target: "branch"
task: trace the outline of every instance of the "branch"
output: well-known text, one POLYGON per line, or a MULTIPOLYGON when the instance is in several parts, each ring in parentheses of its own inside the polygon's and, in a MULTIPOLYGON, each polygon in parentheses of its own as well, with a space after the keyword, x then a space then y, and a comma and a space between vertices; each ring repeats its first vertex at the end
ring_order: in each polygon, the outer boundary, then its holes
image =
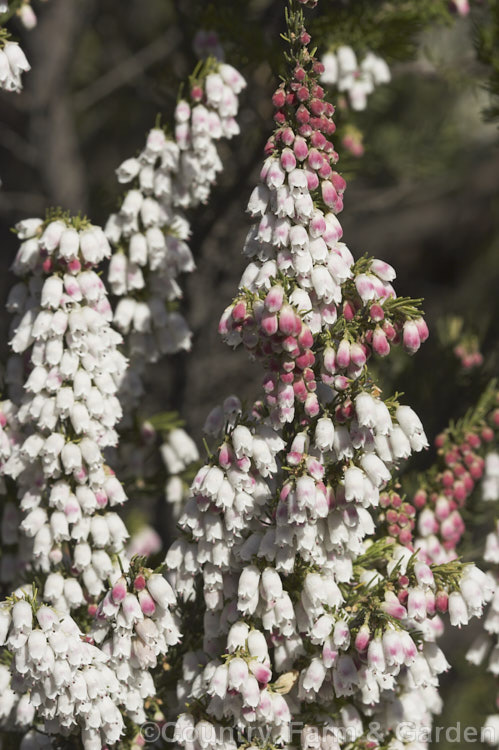
POLYGON ((9 151, 19 160, 31 166, 37 165, 37 151, 32 145, 3 123, 0 123, 0 143, 1 147, 9 151))
POLYGON ((124 60, 107 73, 87 87, 76 93, 73 98, 73 105, 75 113, 80 113, 103 99, 117 89, 125 85, 136 78, 148 68, 157 62, 168 57, 177 49, 180 39, 178 30, 171 28, 150 44, 143 48, 139 52, 124 60))
POLYGON ((0 213, 9 217, 9 222, 12 215, 21 216, 30 215, 36 215, 43 216, 47 205, 47 198, 39 193, 8 191, 0 190, 0 213))
POLYGON ((68 76, 74 53, 75 42, 83 24, 83 5, 65 0, 52 0, 41 16, 37 32, 30 39, 32 47, 32 70, 27 80, 31 113, 29 125, 30 129, 29 136, 37 151, 40 176, 50 203, 62 206, 75 212, 85 209, 86 183, 85 167, 80 153, 74 114, 71 109, 68 76))

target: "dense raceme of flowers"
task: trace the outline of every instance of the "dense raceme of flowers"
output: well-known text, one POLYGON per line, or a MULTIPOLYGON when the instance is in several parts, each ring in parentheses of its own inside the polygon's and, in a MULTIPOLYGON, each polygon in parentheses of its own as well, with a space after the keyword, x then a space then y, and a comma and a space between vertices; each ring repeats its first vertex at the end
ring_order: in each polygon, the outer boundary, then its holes
POLYGON ((476 487, 482 487, 484 499, 497 500, 497 481, 492 473, 498 469, 491 448, 497 441, 497 432, 499 428, 499 416, 497 386, 493 382, 486 391, 475 409, 458 422, 437 437, 435 443, 439 453, 437 464, 420 478, 417 491, 403 501, 398 493, 386 493, 382 501, 385 508, 389 534, 394 532, 390 524, 403 525, 407 533, 407 543, 411 549, 420 549, 427 562, 442 563, 457 558, 457 548, 465 529, 462 511, 476 487))
MULTIPOLYGON (((2 472, 18 489, 3 508, 2 535, 16 522, 21 536, 15 568, 18 575, 36 581, 38 590, 25 611, 36 610, 42 602, 55 607, 48 626, 65 636, 29 635, 28 624, 5 641, 5 653, 11 660, 11 688, 14 698, 1 712, 4 726, 26 727, 32 723, 50 734, 72 734, 82 728, 81 737, 86 750, 115 743, 124 731, 124 720, 145 722, 145 704, 155 693, 151 671, 180 637, 173 612, 176 597, 160 571, 151 571, 142 558, 132 557, 124 547, 129 533, 115 509, 127 499, 121 484, 105 462, 102 452, 118 442, 115 427, 122 411, 116 395, 127 361, 117 348, 122 337, 109 326, 112 313, 102 281, 94 269, 111 251, 103 231, 85 219, 56 215, 44 221, 35 219, 22 222, 16 227, 22 243, 12 268, 23 279, 12 288, 7 305, 13 315, 11 347, 14 353, 7 366, 7 380, 16 405, 4 401, 2 424, 2 472), (70 670, 83 671, 84 682, 70 670), (56 674, 53 686, 47 672, 56 674), (30 640, 35 650, 31 664, 30 640), (54 652, 61 666, 54 665, 54 652), (73 646, 63 638, 74 638, 73 646)), ((4 612, 10 607, 10 599, 0 606, 4 612)), ((43 604, 43 612, 53 612, 43 604)))
POLYGON ((23 433, 19 446, 4 466, 4 472, 17 481, 17 495, 22 518, 19 528, 23 536, 33 540, 29 563, 34 570, 48 574, 43 596, 63 611, 84 604, 83 584, 93 597, 102 593, 111 562, 109 556, 122 550, 128 532, 114 509, 126 499, 120 483, 105 464, 102 451, 117 442, 115 426, 122 412, 116 394, 127 361, 116 349, 122 338, 109 325, 112 314, 103 283, 93 268, 110 254, 110 247, 101 229, 83 220, 61 217, 45 221, 28 219, 17 226, 22 243, 13 265, 14 272, 24 279, 12 288, 6 307, 13 313, 11 348, 14 353, 7 366, 7 380, 18 407, 17 417, 23 433), (64 579, 60 569, 72 572, 64 579))
MULTIPOLYGON (((484 632, 478 635, 466 655, 469 663, 479 666, 487 659, 487 670, 498 679, 499 675, 499 589, 497 585, 499 581, 499 522, 495 521, 494 530, 487 535, 483 558, 491 567, 491 572, 496 584, 496 592, 493 598, 483 623, 484 632)), ((486 471, 484 479, 484 498, 489 501, 499 500, 499 454, 491 452, 492 461, 487 461, 489 472, 486 471), (494 497, 490 489, 491 468, 496 482, 496 491, 494 497), (489 488, 485 488, 487 482, 489 482, 489 488)), ((493 729, 492 735, 496 740, 490 744, 499 744, 498 738, 499 722, 499 713, 488 716, 485 725, 493 729)), ((496 698, 496 709, 499 709, 499 693, 496 698)))
POLYGON ((182 292, 177 280, 180 273, 194 271, 195 265, 188 243, 191 229, 184 211, 207 201, 222 165, 216 146, 216 140, 231 137, 239 132, 235 117, 238 110, 238 96, 246 83, 233 67, 210 58, 198 66, 189 80, 189 98, 179 100, 175 110, 175 124, 173 137, 157 126, 149 132, 144 150, 135 158, 128 159, 116 170, 119 182, 130 186, 118 213, 109 218, 105 231, 116 250, 109 266, 108 281, 117 301, 113 322, 124 335, 126 351, 130 359, 130 366, 121 384, 119 396, 125 413, 121 428, 121 444, 113 464, 129 486, 154 488, 160 493, 160 481, 175 517, 178 513, 188 486, 183 475, 187 466, 199 458, 195 444, 185 433, 175 432, 159 449, 169 476, 164 480, 156 457, 158 446, 154 431, 148 422, 142 423, 135 411, 143 391, 142 376, 145 365, 161 356, 190 348, 191 334, 186 321, 176 308, 182 292))
MULTIPOLYGON (((493 576, 496 586, 496 592, 483 622, 484 632, 477 636, 467 654, 467 658, 470 663, 479 666, 487 660, 487 670, 497 679, 499 675, 499 591, 497 587, 499 581, 499 523, 496 518, 493 530, 487 535, 482 559, 491 566, 489 575, 493 576)), ((483 477, 481 483, 482 497, 485 503, 497 503, 499 499, 499 460, 498 443, 499 411, 496 407, 488 421, 495 427, 495 435, 490 431, 485 457, 483 477)), ((492 739, 491 744, 499 745, 499 713, 489 715, 484 725, 492 730, 492 739)), ((496 697, 495 708, 499 710, 499 693, 496 697)))
POLYGON ((354 49, 346 45, 342 45, 335 50, 322 55, 322 63, 325 69, 321 75, 321 81, 324 85, 337 87, 338 91, 346 93, 351 107, 355 110, 365 110, 367 103, 367 98, 379 85, 390 82, 391 78, 390 70, 386 62, 376 54, 368 52, 359 64, 354 49))
POLYGON ((20 728, 26 731, 33 723, 44 732, 67 736, 79 730, 85 748, 101 748, 103 744, 113 744, 118 740, 124 729, 123 717, 116 705, 120 695, 120 686, 115 673, 109 666, 109 659, 102 650, 86 641, 76 622, 68 615, 37 602, 30 591, 20 590, 0 606, 0 645, 5 646, 11 658, 10 670, 4 665, 0 665, 0 681, 2 685, 2 717, 8 728, 20 728))
POLYGON ((146 722, 145 700, 155 696, 156 690, 151 672, 172 646, 179 642, 180 636, 177 620, 170 610, 176 604, 176 597, 163 575, 143 567, 141 558, 134 558, 128 572, 115 579, 113 585, 95 611, 95 619, 89 633, 109 659, 109 664, 116 675, 120 685, 119 703, 123 705, 129 718, 138 724, 146 722))
POLYGON ((250 196, 249 211, 259 221, 250 231, 244 252, 252 259, 240 284, 241 291, 222 317, 219 331, 230 345, 242 344, 265 365, 264 397, 245 413, 235 397, 209 415, 206 430, 222 441, 195 479, 179 524, 183 533, 166 555, 171 580, 187 615, 193 605, 203 611, 203 638, 192 638, 184 650, 177 691, 175 740, 185 748, 254 746, 277 747, 297 740, 291 727, 301 726, 301 748, 341 746, 330 733, 351 730, 359 747, 401 747, 392 737, 399 722, 408 721, 428 727, 439 706, 438 674, 449 666, 435 642, 443 627, 436 611, 450 609, 452 623, 458 625, 479 614, 493 591, 488 578, 475 567, 453 562, 430 566, 409 551, 401 527, 396 539, 376 534, 381 490, 390 488, 399 461, 428 446, 422 425, 412 410, 393 399, 384 401, 365 364, 373 353, 383 356, 398 342, 414 353, 428 334, 415 301, 395 298, 392 267, 367 257, 356 262, 343 242, 336 214, 341 210, 344 181, 333 169, 338 157, 331 142, 333 110, 317 81, 324 68, 311 57, 301 12, 288 13, 291 73, 274 95, 276 130, 267 145, 261 183, 250 196), (376 721, 379 743, 367 744, 368 722, 376 721))
POLYGON ((140 370, 145 362, 157 360, 160 355, 191 348, 191 333, 184 318, 176 309, 176 301, 183 295, 176 279, 180 273, 191 272, 195 266, 189 246, 190 225, 183 211, 206 201, 222 165, 216 146, 217 139, 234 137, 239 131, 235 116, 238 110, 238 95, 246 84, 244 80, 232 66, 210 59, 190 78, 189 99, 181 99, 176 106, 174 136, 169 136, 158 127, 150 131, 144 148, 137 158, 128 159, 117 169, 118 181, 130 185, 118 213, 109 218, 105 232, 115 248, 108 273, 108 281, 113 294, 119 298, 113 321, 126 338, 127 353, 131 360, 131 373, 138 373, 130 384, 131 391, 140 389, 140 370))

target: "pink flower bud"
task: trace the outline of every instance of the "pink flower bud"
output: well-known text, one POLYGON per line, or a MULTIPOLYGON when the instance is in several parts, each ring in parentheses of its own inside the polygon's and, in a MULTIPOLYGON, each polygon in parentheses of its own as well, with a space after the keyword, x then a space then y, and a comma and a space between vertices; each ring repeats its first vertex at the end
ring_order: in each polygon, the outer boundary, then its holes
POLYGON ((313 345, 314 341, 313 336, 310 330, 307 326, 303 326, 298 336, 298 341, 301 347, 305 349, 311 349, 313 345))
POLYGON ((450 506, 449 501, 444 495, 439 496, 435 505, 435 515, 438 520, 441 521, 445 520, 450 514, 451 510, 450 506))
POLYGON ((308 159, 308 164, 310 168, 314 170, 318 170, 323 166, 324 158, 320 152, 317 149, 313 148, 309 150, 308 159))
POLYGON ((279 329, 283 334, 288 335, 294 334, 296 330, 295 315, 294 311, 289 304, 284 304, 279 313, 279 329))
POLYGON ((284 106, 285 102, 285 93, 283 88, 278 88, 274 93, 272 97, 272 100, 273 104, 276 108, 280 108, 284 106))
POLYGON ((326 162, 324 162, 318 171, 318 173, 322 179, 328 179, 331 175, 332 171, 330 165, 326 162))
POLYGON ((331 347, 327 347, 324 352, 323 359, 325 368, 327 372, 333 375, 337 372, 336 358, 336 354, 335 350, 331 347))
POLYGON ((407 609, 409 617, 421 623, 425 618, 427 614, 426 605, 426 598, 424 590, 420 586, 409 589, 408 596, 407 609))
MULTIPOLYGON (((304 126, 308 123, 310 118, 310 114, 308 110, 304 105, 300 105, 296 112, 296 118, 299 125, 304 126)), ((301 127, 300 130, 301 133, 301 127)))
POLYGON ((380 322, 385 318, 384 311, 381 305, 376 303, 371 305, 369 314, 371 319, 376 322, 380 322))
POLYGON ((111 591, 111 595, 114 603, 118 604, 124 600, 127 594, 127 587, 125 579, 122 576, 114 585, 111 591))
POLYGON ((448 596, 447 592, 441 590, 437 591, 435 599, 435 604, 437 611, 442 613, 446 613, 448 609, 448 596))
POLYGON ((272 676, 272 672, 270 668, 264 664, 262 664, 255 660, 249 662, 249 669, 260 684, 261 685, 266 685, 270 680, 272 676))
POLYGON ((399 602, 396 598, 386 601, 382 602, 381 607, 382 610, 392 617, 396 619, 403 619, 407 616, 407 612, 405 608, 399 602))
POLYGON ((311 367, 315 362, 315 356, 311 350, 307 349, 303 354, 296 358, 296 363, 297 367, 303 370, 306 368, 311 367))
POLYGON ((389 321, 385 320, 383 323, 382 328, 387 337, 388 341, 393 341, 397 338, 397 334, 394 327, 393 326, 389 321))
POLYGON ((380 327, 376 327, 376 328, 373 334, 372 342, 372 346, 375 353, 382 357, 387 356, 390 352, 390 346, 388 342, 386 334, 384 332, 380 327))
POLYGON ((228 307, 223 313, 220 319, 218 326, 218 333, 223 336, 227 335, 229 331, 229 322, 232 318, 232 307, 228 307))
POLYGON ((371 264, 371 268, 372 272, 378 276, 381 280, 388 282, 393 281, 396 277, 395 271, 391 265, 385 262, 378 259, 373 259, 371 264))
POLYGON ((281 164, 283 168, 286 172, 292 171, 296 166, 296 158, 293 152, 290 148, 285 148, 281 154, 281 164))
POLYGON ((197 85, 192 87, 190 94, 191 98, 194 102, 198 102, 202 101, 203 97, 203 90, 199 85, 198 87, 197 85))
POLYGON ((359 343, 355 342, 350 346, 350 357, 352 362, 358 367, 363 367, 366 361, 366 355, 362 347, 359 343))
POLYGON ((321 186, 322 197, 326 205, 334 211, 336 210, 336 206, 338 205, 339 197, 337 192, 333 185, 330 181, 324 180, 321 186))
POLYGON ((143 574, 138 574, 135 578, 134 583, 134 587, 136 591, 142 591, 146 586, 146 580, 143 574))
POLYGON ((342 339, 338 347, 336 358, 336 362, 338 366, 343 369, 348 367, 350 363, 350 344, 347 339, 342 339))
POLYGON ((155 613, 156 607, 155 603, 153 599, 147 590, 140 590, 138 594, 138 598, 140 605, 142 611, 144 615, 149 616, 155 613))
POLYGON ((308 146, 306 141, 302 136, 297 136, 294 141, 293 148, 294 154, 299 161, 303 161, 307 158, 308 154, 308 146))
POLYGON ((336 376, 334 379, 334 388, 339 391, 343 391, 347 389, 348 388, 350 384, 349 379, 345 376, 336 376))
POLYGON ((416 325, 421 343, 425 342, 428 339, 429 335, 428 327, 424 318, 420 317, 414 321, 416 325))
POLYGON ((301 102, 303 102, 308 100, 310 96, 309 90, 306 86, 302 86, 297 90, 296 95, 297 99, 301 102))
POLYGON ((359 630, 355 639, 355 648, 361 653, 367 650, 370 640, 370 631, 368 625, 364 624, 359 630))
POLYGON ((232 453, 230 447, 226 442, 221 447, 219 453, 219 465, 223 468, 228 469, 232 464, 232 457, 233 459, 232 453))
POLYGON ((325 233, 327 228, 324 216, 321 211, 315 211, 313 215, 309 224, 309 233, 312 238, 316 238, 321 236, 325 233))
POLYGON ((68 269, 71 273, 78 273, 81 269, 81 265, 80 261, 76 258, 70 260, 67 265, 68 269))
POLYGON ((293 406, 294 402, 294 390, 293 386, 284 384, 279 384, 278 389, 278 402, 281 407, 288 407, 293 406))
POLYGON ((344 192, 346 188, 346 182, 344 178, 337 172, 333 172, 331 177, 331 181, 337 192, 341 196, 344 192))
POLYGON ((319 404, 318 399, 315 393, 309 393, 306 399, 304 407, 305 413, 310 417, 315 417, 319 412, 320 408, 319 404))
POLYGON ((418 329, 414 321, 409 320, 404 323, 403 330, 403 345, 406 350, 411 354, 417 352, 420 347, 421 342, 419 334, 418 329))
POLYGON ((269 313, 263 315, 260 325, 263 332, 268 336, 272 336, 277 333, 278 327, 278 320, 277 315, 269 313))
POLYGON ((300 349, 297 340, 292 336, 287 336, 282 343, 282 349, 293 357, 298 356, 300 349))
POLYGON ((355 317, 356 311, 354 304, 350 301, 348 300, 344 302, 343 309, 343 314, 345 318, 347 321, 351 321, 355 317))
POLYGON ((298 401, 305 402, 308 395, 308 391, 305 384, 304 380, 301 378, 293 382, 293 388, 294 394, 298 401))
POLYGON ((321 132, 315 131, 311 136, 311 142, 312 146, 321 150, 323 149, 327 142, 325 137, 321 132))
POLYGON ((281 308, 283 303, 284 295, 284 289, 280 286, 273 286, 268 293, 264 301, 265 306, 270 313, 278 312, 281 308))
POLYGON ((241 322, 245 319, 246 315, 246 303, 242 300, 238 301, 232 309, 232 316, 233 320, 237 322, 241 322))

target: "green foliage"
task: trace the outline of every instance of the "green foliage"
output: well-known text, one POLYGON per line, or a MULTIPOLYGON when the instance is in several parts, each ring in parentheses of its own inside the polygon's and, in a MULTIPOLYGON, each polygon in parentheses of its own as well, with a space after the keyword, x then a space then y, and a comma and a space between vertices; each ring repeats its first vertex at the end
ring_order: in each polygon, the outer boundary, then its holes
POLYGON ((495 120, 499 118, 499 0, 488 0, 482 14, 475 27, 475 42, 477 50, 478 59, 489 68, 489 78, 486 87, 491 97, 491 103, 484 113, 485 117, 490 120, 495 120))
POLYGON ((359 53, 374 51, 391 63, 413 57, 417 49, 419 33, 429 26, 440 23, 449 23, 452 18, 447 0, 392 0, 354 0, 348 3, 331 2, 324 3, 318 18, 310 24, 312 34, 322 45, 332 49, 342 44, 350 45, 359 53))

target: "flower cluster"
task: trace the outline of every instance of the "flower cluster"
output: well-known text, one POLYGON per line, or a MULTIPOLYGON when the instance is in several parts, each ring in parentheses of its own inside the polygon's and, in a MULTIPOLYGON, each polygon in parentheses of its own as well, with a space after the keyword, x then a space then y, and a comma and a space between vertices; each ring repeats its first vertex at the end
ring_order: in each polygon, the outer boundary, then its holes
POLYGON ((124 732, 123 717, 116 705, 119 689, 117 677, 108 664, 109 659, 102 651, 87 641, 74 619, 47 606, 37 604, 30 591, 20 590, 0 607, 0 645, 5 646, 11 657, 10 675, 5 665, 0 667, 0 681, 2 685, 2 723, 28 729, 34 720, 45 733, 67 736, 79 731, 85 750, 95 750, 105 744, 114 744, 124 732))
MULTIPOLYGON (((490 575, 496 586, 496 590, 483 624, 484 631, 476 637, 466 655, 467 661, 476 666, 480 666, 487 658, 487 669, 495 678, 499 677, 499 589, 497 585, 499 581, 499 524, 496 520, 494 530, 487 534, 483 559, 491 565, 492 570, 490 575)), ((498 738, 496 733, 499 728, 499 713, 489 715, 484 725, 493 728, 494 732, 493 737, 498 738)), ((496 698, 496 709, 499 709, 499 694, 496 698)), ((499 492, 494 499, 499 499, 499 492)), ((498 744, 497 740, 491 744, 498 744)), ((496 474, 499 474, 496 465, 496 474)))
POLYGON ((155 695, 156 690, 151 672, 172 646, 178 643, 180 636, 175 613, 171 611, 176 603, 175 594, 162 574, 154 572, 142 564, 143 558, 133 558, 127 573, 118 574, 111 578, 112 586, 98 605, 89 605, 89 613, 95 617, 90 633, 93 640, 99 645, 119 683, 118 702, 132 721, 141 724, 146 720, 145 701, 155 695))
POLYGON ((348 96, 351 108, 355 110, 365 110, 367 103, 367 98, 375 90, 376 86, 390 82, 391 78, 390 70, 386 62, 376 54, 368 52, 359 64, 356 54, 350 46, 343 45, 334 50, 323 55, 322 62, 324 69, 321 75, 321 82, 327 86, 336 86, 339 92, 345 92, 348 96))
POLYGON ((499 413, 496 388, 493 383, 486 391, 475 409, 462 420, 438 436, 435 441, 438 452, 438 463, 420 479, 418 488, 410 500, 406 499, 404 505, 412 518, 416 513, 415 540, 408 538, 409 546, 420 549, 427 561, 440 563, 457 558, 457 547, 466 528, 461 513, 469 497, 477 487, 482 486, 485 499, 497 500, 497 466, 491 446, 497 439, 497 431, 499 427, 499 413))
POLYGON ((126 500, 122 486, 104 461, 103 450, 117 443, 115 427, 122 411, 116 395, 127 361, 116 349, 122 338, 109 326, 112 313, 102 281, 93 268, 110 254, 110 248, 102 230, 84 220, 61 217, 43 221, 34 219, 22 222, 16 227, 22 242, 13 265, 14 273, 24 278, 11 289, 7 307, 13 314, 11 346, 14 355, 7 366, 7 379, 12 393, 16 393, 17 415, 23 437, 4 466, 4 473, 17 481, 17 495, 22 518, 19 525, 20 533, 32 542, 28 560, 31 567, 46 574, 44 597, 63 611, 83 605, 86 596, 99 596, 105 589, 104 582, 113 567, 111 557, 122 550, 128 534, 122 521, 114 509, 126 500))
POLYGON ((247 210, 258 220, 249 233, 243 250, 253 260, 247 267, 240 282, 241 294, 224 312, 218 329, 228 344, 235 346, 242 342, 252 357, 262 360, 266 368, 264 383, 265 399, 276 424, 293 422, 296 404, 303 404, 306 416, 315 417, 319 412, 318 386, 322 385, 340 394, 336 414, 340 422, 350 420, 352 406, 348 392, 351 382, 364 376, 367 358, 373 353, 386 357, 392 344, 401 343, 412 354, 428 336, 428 330, 416 304, 411 300, 397 299, 391 283, 395 277, 394 268, 380 260, 363 258, 356 263, 346 245, 340 241, 343 232, 336 215, 342 210, 345 181, 333 168, 338 158, 330 138, 335 128, 332 119, 334 108, 323 99, 324 92, 315 79, 322 66, 314 62, 314 82, 305 86, 305 68, 296 64, 289 94, 282 85, 274 94, 275 119, 279 127, 266 146, 267 157, 261 175, 262 182, 251 194, 247 210), (296 110, 296 130, 290 125, 291 109, 296 110))
MULTIPOLYGON (((489 608, 483 624, 484 631, 475 638, 466 656, 469 662, 478 667, 487 659, 487 670, 497 679, 499 675, 499 528, 499 522, 495 519, 493 529, 487 534, 483 555, 484 561, 489 564, 490 570, 489 574, 496 584, 496 592, 489 608)), ((499 453, 497 447, 497 430, 499 426, 499 410, 495 408, 498 400, 494 400, 492 418, 488 420, 496 430, 495 435, 490 427, 487 433, 487 440, 483 477, 481 483, 482 497, 486 504, 499 501, 499 453)), ((499 728, 499 694, 495 702, 496 713, 490 715, 487 719, 484 726, 489 727, 493 730, 492 736, 496 739, 490 743, 497 745, 497 732, 499 728)))
POLYGON ((160 355, 190 348, 191 333, 183 317, 176 309, 176 301, 183 295, 176 279, 180 273, 193 271, 195 264, 187 241, 190 234, 190 226, 183 211, 206 201, 222 165, 215 142, 235 135, 240 131, 235 119, 238 109, 238 96, 246 82, 233 67, 210 59, 191 80, 189 99, 181 99, 176 106, 174 136, 169 138, 161 128, 150 130, 145 147, 137 158, 127 159, 117 170, 118 181, 131 185, 118 212, 109 218, 105 232, 116 249, 111 260, 108 279, 113 294, 119 298, 114 317, 115 324, 126 337, 127 348, 133 367, 138 369, 146 361, 155 361, 160 355))
POLYGON ((22 89, 22 81, 21 79, 22 73, 30 70, 30 66, 22 49, 18 43, 11 41, 4 41, 0 46, 0 88, 9 91, 19 93, 22 89))
POLYGON ((484 360, 483 356, 479 349, 479 344, 475 337, 456 345, 453 350, 456 357, 460 362, 464 370, 470 370, 476 367, 479 367, 483 364, 484 360))
POLYGON ((342 140, 342 145, 356 158, 363 156, 364 153, 363 136, 362 132, 353 126, 347 126, 342 140))
MULTIPOLYGON (((122 485, 106 463, 102 452, 117 445, 115 426, 122 412, 116 395, 128 362, 117 349, 122 337, 110 327, 112 313, 102 281, 94 269, 111 251, 103 231, 85 219, 56 215, 42 221, 34 218, 16 225, 21 244, 12 268, 23 279, 11 289, 7 306, 14 315, 7 380, 16 403, 3 402, 2 437, 2 472, 17 490, 4 506, 2 533, 16 549, 16 573, 37 581, 40 590, 31 594, 29 601, 15 602, 12 611, 13 632, 1 644, 11 660, 11 679, 3 720, 17 729, 42 722, 46 733, 68 735, 79 731, 86 750, 117 742, 124 732, 124 718, 141 723, 146 720, 146 702, 156 693, 151 671, 180 637, 174 613, 175 596, 165 578, 126 551, 127 528, 115 509, 127 499, 122 485), (32 613, 37 617, 40 627, 30 634, 32 613), (12 526, 18 526, 19 541, 12 526)), ((10 621, 9 600, 1 605, 7 634, 10 621)), ((180 451, 183 434, 180 430, 173 442, 180 451)))
POLYGON ((172 507, 174 517, 178 518, 187 495, 188 487, 182 476, 188 468, 199 461, 199 453, 196 445, 192 438, 181 428, 176 428, 166 433, 164 441, 160 447, 161 455, 168 475, 165 486, 165 496, 167 501, 172 507))
POLYGON ((292 721, 303 721, 302 748, 310 748, 314 729, 325 724, 333 731, 353 727, 361 738, 371 717, 377 721, 387 747, 399 722, 410 720, 428 727, 438 706, 438 675, 449 666, 435 642, 443 627, 436 611, 448 611, 456 626, 481 613, 493 590, 488 578, 475 567, 456 562, 430 566, 406 547, 411 527, 398 513, 389 535, 382 531, 386 507, 377 510, 384 492, 390 496, 398 463, 428 445, 421 422, 412 410, 393 399, 383 400, 366 367, 370 354, 388 355, 391 343, 400 343, 414 353, 428 334, 416 302, 395 297, 392 267, 367 257, 356 262, 342 241, 338 219, 345 183, 334 169, 337 156, 330 138, 334 130, 332 106, 325 101, 318 80, 323 68, 310 54, 301 12, 288 12, 291 73, 274 95, 276 130, 267 145, 261 184, 250 197, 249 212, 258 220, 249 233, 244 252, 252 259, 240 283, 240 293, 221 317, 220 332, 229 345, 241 344, 266 367, 262 400, 245 412, 234 398, 212 412, 205 427, 222 441, 196 477, 179 524, 182 534, 167 553, 166 564, 186 618, 193 605, 203 612, 203 640, 184 652, 178 698, 175 739, 181 747, 203 746, 238 747, 223 731, 227 725, 238 730, 246 746, 264 725, 270 747, 291 741, 292 721))

